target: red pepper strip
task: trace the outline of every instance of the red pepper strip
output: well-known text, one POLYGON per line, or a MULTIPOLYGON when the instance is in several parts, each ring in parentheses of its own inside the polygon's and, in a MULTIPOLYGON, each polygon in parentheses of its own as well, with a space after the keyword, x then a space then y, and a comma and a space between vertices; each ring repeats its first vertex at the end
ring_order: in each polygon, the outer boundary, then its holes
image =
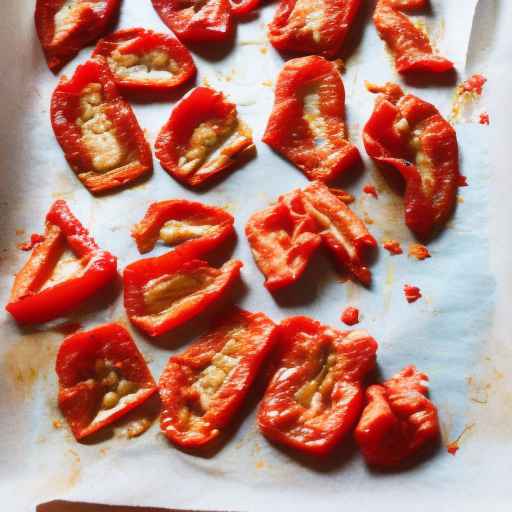
POLYGON ((242 16, 251 12, 255 9, 260 6, 260 0, 229 0, 230 5, 233 15, 238 16, 242 16))
POLYGON ((206 308, 226 295, 239 276, 243 262, 236 260, 230 260, 219 269, 210 267, 206 262, 199 260, 190 260, 188 252, 178 248, 161 256, 139 260, 127 266, 124 272, 124 304, 128 315, 132 323, 151 336, 158 336, 182 324, 203 312, 206 308))
POLYGON ((195 76, 196 68, 189 52, 175 37, 140 28, 132 28, 118 31, 99 41, 92 57, 100 55, 106 59, 118 87, 124 92, 166 92, 174 89, 195 76))
POLYGON ((391 255, 398 255, 403 254, 403 251, 399 242, 395 240, 389 240, 384 243, 383 246, 391 255))
POLYGON ((359 311, 357 308, 351 307, 347 307, 343 312, 341 318, 342 322, 346 324, 347 325, 352 326, 358 323, 359 323, 359 311))
POLYGON ((233 29, 231 6, 229 0, 202 0, 198 2, 191 0, 152 0, 153 7, 163 21, 175 34, 183 42, 197 42, 220 41, 228 39, 232 35, 233 29))
POLYGON ((441 73, 454 70, 454 66, 452 62, 439 55, 435 55, 427 35, 413 24, 411 20, 399 10, 413 10, 417 8, 426 7, 429 3, 425 0, 379 0, 373 16, 374 23, 380 36, 387 44, 394 56, 396 69, 399 73, 418 72, 428 72, 441 73))
POLYGON ((344 118, 345 93, 342 80, 335 64, 317 56, 310 56, 288 60, 279 75, 276 87, 274 107, 266 128, 263 141, 296 165, 311 180, 321 180, 327 182, 346 171, 360 160, 359 150, 348 141, 344 118))
POLYGON ((280 51, 307 54, 317 54, 328 58, 333 57, 339 52, 361 4, 361 0, 281 0, 279 4, 273 20, 269 25, 269 38, 272 45, 280 51))
POLYGON ((185 448, 195 448, 207 445, 219 437, 239 410, 262 364, 274 342, 275 325, 264 313, 252 313, 235 308, 231 312, 218 318, 210 330, 184 352, 171 358, 160 379, 159 388, 163 406, 161 416, 161 430, 171 442, 185 448))
POLYGON ((364 331, 342 332, 305 317, 294 317, 283 321, 278 328, 276 347, 273 362, 275 372, 260 405, 258 413, 258 425, 263 434, 275 442, 287 445, 303 452, 315 455, 325 455, 334 448, 355 424, 363 407, 362 379, 375 367, 377 342, 364 331))
POLYGON ((221 208, 211 206, 196 202, 185 200, 168 200, 151 204, 144 217, 132 230, 132 236, 136 242, 139 252, 144 253, 151 251, 159 239, 170 245, 180 244, 180 248, 187 251, 192 259, 214 249, 234 233, 234 217, 221 208))
POLYGON ((277 203, 252 215, 247 224, 245 231, 255 260, 259 268, 266 278, 265 283, 266 288, 272 292, 297 281, 303 273, 313 253, 321 243, 321 237, 315 233, 316 227, 315 223, 304 210, 299 191, 294 191, 279 199, 277 203))
POLYGON ((133 181, 152 170, 152 157, 150 148, 130 106, 119 94, 112 75, 106 62, 101 56, 77 67, 72 79, 62 78, 53 94, 51 106, 51 119, 54 132, 69 164, 87 188, 94 193, 101 192, 122 186, 133 181))
POLYGON ((406 299, 408 303, 413 303, 420 299, 422 296, 420 288, 418 287, 405 284, 404 287, 404 294, 406 299))
POLYGON ((238 117, 235 105, 227 101, 223 94, 207 87, 197 87, 188 94, 176 105, 168 121, 161 130, 155 143, 156 155, 164 169, 176 179, 192 187, 199 186, 213 177, 233 166, 242 155, 254 149, 251 131, 238 117))
POLYGON ((130 335, 122 326, 115 324, 107 324, 88 331, 75 333, 64 340, 57 355, 56 370, 59 381, 59 391, 58 400, 59 406, 69 425, 75 438, 79 440, 94 433, 115 421, 140 405, 158 390, 154 380, 142 356, 130 335))
POLYGON ((428 375, 418 372, 414 366, 409 366, 381 385, 374 385, 369 387, 366 392, 368 404, 364 410, 355 432, 355 437, 368 464, 380 466, 395 466, 419 451, 422 447, 438 438, 439 434, 439 426, 436 406, 426 397, 428 390, 428 375))
POLYGON ((369 233, 364 222, 355 215, 350 208, 343 203, 339 198, 332 194, 327 186, 317 181, 312 183, 302 190, 305 211, 315 220, 318 226, 317 230, 326 246, 331 250, 339 261, 356 277, 365 285, 369 285, 371 281, 371 271, 362 263, 367 250, 377 247, 377 243, 373 236, 369 233))
POLYGON ((117 273, 117 265, 116 258, 108 252, 100 250, 94 240, 89 236, 88 232, 73 215, 64 201, 58 200, 52 206, 46 217, 46 228, 43 241, 35 246, 27 262, 16 276, 11 292, 11 298, 5 309, 21 324, 42 323, 63 315, 74 309, 115 277, 117 273), (64 278, 60 275, 68 258, 59 263, 67 246, 78 260, 72 263, 73 272, 64 278))
POLYGON ((408 227, 420 238, 428 238, 434 230, 446 222, 456 205, 457 188, 460 177, 459 171, 457 138, 454 130, 434 106, 412 95, 405 95, 397 85, 388 84, 384 87, 371 86, 371 91, 384 93, 377 99, 374 111, 363 131, 363 139, 367 153, 380 164, 388 164, 398 170, 406 182, 405 200, 405 220, 408 227))
POLYGON ((71 2, 64 0, 37 0, 35 11, 35 23, 38 36, 44 51, 48 66, 55 74, 82 49, 106 32, 118 13, 121 0, 78 0, 71 2))

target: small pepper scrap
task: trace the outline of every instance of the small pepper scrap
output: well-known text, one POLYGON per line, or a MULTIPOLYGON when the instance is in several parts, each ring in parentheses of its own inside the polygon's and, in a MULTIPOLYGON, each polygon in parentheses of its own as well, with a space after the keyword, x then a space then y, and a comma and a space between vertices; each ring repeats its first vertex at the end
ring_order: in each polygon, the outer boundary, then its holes
POLYGON ((106 62, 102 57, 96 57, 79 66, 70 80, 63 76, 53 94, 51 106, 51 118, 53 130, 69 164, 86 187, 93 193, 102 192, 125 185, 152 171, 152 157, 150 148, 130 106, 119 94, 114 79, 106 62))
POLYGON ((437 439, 440 431, 437 410, 433 403, 426 397, 428 390, 428 375, 418 372, 414 366, 409 366, 381 385, 371 385, 366 392, 367 403, 355 432, 355 438, 368 464, 383 467, 392 467, 400 464, 437 439))
POLYGON ((115 421, 140 405, 157 392, 158 388, 142 356, 130 335, 123 327, 117 324, 106 324, 88 331, 75 333, 64 340, 57 355, 56 368, 59 384, 58 404, 76 439, 79 440, 94 433, 115 421))
POLYGON ((121 0, 36 0, 35 23, 38 36, 44 51, 48 66, 55 74, 83 48, 100 37, 106 32, 118 13, 121 0))
POLYGON ((269 26, 269 39, 272 45, 280 51, 307 54, 314 54, 329 58, 336 56, 339 52, 353 23, 361 4, 361 0, 281 0, 274 17, 269 26))
POLYGON ((371 280, 371 272, 362 261, 367 250, 377 247, 377 243, 364 224, 339 197, 339 191, 335 195, 323 182, 315 181, 303 189, 298 189, 280 197, 274 205, 253 214, 246 225, 246 233, 255 261, 266 279, 265 286, 272 292, 296 282, 303 273, 313 253, 322 243, 332 252, 339 262, 364 284, 368 285, 371 280))
POLYGON ((158 93, 171 91, 195 76, 196 68, 189 52, 175 37, 140 28, 132 28, 118 31, 99 41, 92 56, 101 56, 105 58, 115 79, 116 84, 121 91, 138 93, 151 92, 158 93))
POLYGON ((372 185, 365 185, 363 188, 363 192, 374 197, 376 199, 378 199, 379 196, 377 191, 375 187, 372 185))
POLYGON ((294 164, 311 180, 330 181, 344 173, 360 161, 359 150, 349 141, 344 119, 345 101, 345 93, 342 80, 335 63, 318 56, 309 56, 289 60, 284 66, 278 77, 275 94, 275 103, 262 140, 294 164))
POLYGON ((409 249, 409 256, 414 257, 418 260, 424 260, 431 257, 430 253, 427 247, 421 244, 410 244, 409 249))
POLYGON ((46 322, 70 312, 113 279, 117 274, 117 262, 115 257, 107 251, 102 251, 91 237, 88 232, 73 215, 64 200, 58 200, 51 207, 46 217, 46 225, 44 239, 34 247, 28 260, 24 266, 16 275, 6 309, 20 324, 29 324, 46 322), (65 254, 66 249, 72 252, 69 256, 65 254))
POLYGON ((351 307, 347 307, 343 312, 341 318, 342 322, 349 326, 352 326, 358 323, 359 323, 359 311, 357 308, 351 307))
POLYGON ((380 36, 386 43, 394 56, 396 69, 399 73, 420 72, 442 73, 452 71, 454 67, 453 63, 445 58, 435 54, 427 35, 410 20, 401 10, 410 11, 427 7, 429 3, 428 0, 378 0, 373 17, 374 24, 380 36))
POLYGON ((419 287, 413 286, 408 284, 404 284, 404 294, 406 299, 408 303, 412 303, 415 302, 422 297, 422 295, 419 287))
POLYGON ((235 308, 219 318, 207 333, 200 338, 184 352, 171 357, 160 379, 159 388, 163 406, 161 416, 161 430, 170 441, 184 448, 196 448, 207 445, 218 439, 240 409, 247 394, 274 342, 275 325, 264 313, 252 313, 235 308))
POLYGON ((197 187, 230 168, 255 149, 251 132, 247 125, 238 118, 236 106, 226 100, 223 94, 207 87, 196 87, 176 105, 168 121, 161 130, 155 143, 156 155, 164 169, 177 180, 191 187, 197 187))
POLYGON ((399 242, 395 240, 389 240, 384 243, 383 246, 391 255, 398 255, 403 254, 403 251, 399 242))
POLYGON ((182 324, 203 312, 206 308, 226 295, 239 277, 243 262, 236 260, 230 260, 219 269, 209 266, 207 262, 191 258, 186 248, 177 247, 176 249, 161 256, 139 260, 127 266, 124 272, 124 305, 131 322, 150 336, 158 336, 182 324))
POLYGON ((405 180, 405 223, 420 238, 428 238, 448 220, 456 204, 457 188, 460 180, 457 137, 453 128, 440 114, 434 106, 412 95, 405 95, 398 85, 389 83, 382 87, 368 84, 370 92, 382 94, 377 98, 374 111, 363 131, 363 140, 367 152, 386 172, 390 167, 397 170, 405 180))
POLYGON ((258 411, 258 424, 262 433, 272 441, 289 446, 307 454, 324 455, 330 452, 354 426, 363 408, 364 396, 362 382, 368 372, 373 370, 376 360, 377 342, 364 331, 341 332, 307 317, 293 317, 282 322, 278 328, 276 344, 271 362, 273 376, 263 398, 258 411))

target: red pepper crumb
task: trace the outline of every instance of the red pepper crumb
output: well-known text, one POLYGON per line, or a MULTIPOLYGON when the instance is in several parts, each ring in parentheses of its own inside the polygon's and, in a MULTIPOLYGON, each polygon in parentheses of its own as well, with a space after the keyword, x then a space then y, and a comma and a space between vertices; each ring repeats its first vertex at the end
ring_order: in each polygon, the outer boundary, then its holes
POLYGON ((464 92, 475 93, 478 95, 482 95, 484 85, 487 81, 487 78, 480 74, 475 74, 468 79, 462 83, 462 88, 464 92))
POLYGON ((346 324, 347 325, 351 326, 356 324, 359 323, 359 311, 357 308, 351 307, 347 307, 343 312, 341 318, 342 322, 346 324))
POLYGON ((459 187, 463 187, 468 186, 467 177, 462 175, 459 175, 457 184, 459 187))
POLYGON ((32 250, 34 246, 44 241, 44 236, 36 233, 33 233, 30 238, 30 241, 23 243, 17 245, 18 248, 24 251, 28 251, 32 250))
POLYGON ((383 244, 384 249, 386 249, 392 255, 399 255, 403 253, 403 251, 401 247, 399 242, 395 240, 389 240, 383 244))
POLYGON ((460 448, 457 441, 453 441, 447 445, 447 452, 454 456, 459 449, 460 448))
POLYGON ((416 301, 420 298, 422 297, 421 290, 417 287, 406 284, 405 286, 404 284, 404 289, 405 297, 408 303, 412 303, 416 301))
POLYGON ((423 260, 431 257, 430 253, 427 247, 421 244, 411 244, 409 247, 409 256, 417 258, 419 260, 423 260))
POLYGON ((489 115, 487 112, 482 112, 479 117, 479 124, 485 125, 489 125, 490 124, 490 120, 489 115))
POLYGON ((362 191, 370 195, 372 195, 376 200, 378 197, 378 193, 375 187, 371 185, 365 185, 362 191))

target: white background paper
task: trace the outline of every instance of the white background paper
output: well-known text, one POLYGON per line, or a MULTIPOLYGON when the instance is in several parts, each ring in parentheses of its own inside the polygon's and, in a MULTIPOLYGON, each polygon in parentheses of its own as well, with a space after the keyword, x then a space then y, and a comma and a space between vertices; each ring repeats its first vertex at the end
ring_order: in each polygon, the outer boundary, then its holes
MULTIPOLYGON (((508 147, 511 47, 508 36, 512 10, 509 1, 480 0, 474 17, 476 0, 436 0, 426 25, 440 51, 455 61, 461 79, 481 71, 490 79, 476 111, 489 110, 492 125, 457 124, 462 170, 470 185, 459 192, 464 201, 444 234, 428 246, 433 258, 420 263, 405 256, 392 257, 381 248, 372 269, 375 284, 369 291, 354 282, 341 282, 325 255, 316 256, 301 285, 274 298, 262 287, 263 279, 251 257, 243 231, 248 216, 280 195, 307 182, 303 175, 260 142, 272 105, 275 80, 284 60, 268 43, 264 27, 272 17, 276 4, 267 5, 252 18, 239 23, 235 47, 193 54, 199 69, 198 80, 224 91, 239 105, 239 113, 253 129, 258 152, 257 158, 207 191, 193 193, 181 187, 156 164, 153 176, 144 184, 101 198, 93 198, 72 174, 56 142, 49 121, 49 101, 57 79, 47 70, 33 26, 33 1, 26 0, 3 6, 0 37, 3 46, 0 138, 2 161, 0 236, 0 261, 3 280, 0 302, 6 303, 13 276, 28 256, 14 246, 42 228, 42 220, 52 200, 63 197, 102 247, 118 255, 120 269, 139 257, 128 232, 153 200, 185 197, 227 207, 235 216, 238 239, 233 255, 244 260, 243 283, 234 293, 238 304, 247 309, 264 311, 276 321, 291 315, 306 314, 340 328, 339 314, 348 304, 361 308, 362 324, 379 342, 378 363, 385 378, 412 362, 431 377, 431 396, 439 407, 445 443, 454 439, 469 425, 456 457, 447 454, 444 444, 432 458, 406 472, 381 474, 370 471, 349 441, 328 461, 313 463, 273 447, 258 433, 255 423, 255 403, 249 402, 240 425, 223 449, 208 459, 186 454, 169 445, 159 433, 158 421, 140 438, 127 440, 119 427, 110 438, 94 444, 77 444, 65 426, 55 429, 52 421, 62 419, 56 405, 56 379, 53 369, 55 353, 63 336, 48 326, 21 329, 3 312, 1 316, 2 340, 0 344, 0 495, 9 510, 33 510, 34 503, 57 498, 125 504, 232 510, 305 510, 315 506, 318 510, 361 509, 372 506, 385 510, 453 509, 480 510, 485 505, 494 510, 508 510, 510 501, 512 401, 509 305, 510 287, 511 209, 508 147), (405 282, 420 286, 425 298, 412 305, 405 303, 402 288, 405 282)), ((344 77, 350 134, 366 160, 363 173, 343 185, 358 197, 353 209, 375 222, 368 227, 380 242, 387 238, 399 239, 405 249, 412 238, 403 224, 401 199, 388 190, 362 149, 360 132, 373 108, 374 98, 364 89, 364 81, 400 80, 370 20, 373 2, 368 1, 351 36, 344 77), (381 192, 378 201, 360 192, 365 183, 374 183, 381 192)), ((140 349, 150 359, 153 375, 158 378, 170 354, 183 349, 203 326, 192 326, 153 342, 131 329, 140 349)), ((126 321, 118 285, 96 301, 91 301, 71 317, 89 327, 108 321, 126 321)), ((168 32, 147 0, 124 0, 119 27, 141 26, 168 32)), ((155 104, 134 104, 135 112, 152 145, 172 108, 172 101, 155 104)), ((446 116, 451 112, 455 83, 407 84, 405 88, 436 104, 446 116)), ((62 71, 68 75, 90 55, 87 48, 62 71)))

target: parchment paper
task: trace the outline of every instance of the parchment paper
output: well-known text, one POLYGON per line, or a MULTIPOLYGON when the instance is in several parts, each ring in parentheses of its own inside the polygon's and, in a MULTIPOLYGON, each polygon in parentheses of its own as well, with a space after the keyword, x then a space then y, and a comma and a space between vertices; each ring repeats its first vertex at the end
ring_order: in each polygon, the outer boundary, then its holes
MULTIPOLYGON (((445 232, 428 246, 433 258, 422 262, 380 250, 372 267, 374 286, 369 290, 339 277, 328 258, 319 252, 299 286, 273 297, 263 288, 263 278, 254 263, 242 230, 249 215, 284 193, 307 182, 302 174, 260 142, 273 101, 273 85, 284 60, 266 40, 265 27, 272 17, 276 4, 265 5, 257 14, 239 22, 235 46, 193 51, 199 71, 198 83, 206 83, 225 92, 238 104, 241 117, 253 128, 258 154, 249 164, 206 191, 191 192, 178 185, 155 163, 154 175, 144 184, 96 199, 76 180, 55 140, 49 121, 49 101, 57 80, 47 69, 32 25, 33 2, 26 0, 3 6, 0 39, 6 52, 3 58, 0 137, 2 159, 0 237, 3 284, 0 303, 5 305, 13 276, 28 256, 15 246, 42 229, 44 215, 54 198, 64 198, 101 245, 118 256, 120 269, 139 257, 128 231, 141 218, 151 200, 185 197, 227 207, 235 216, 239 238, 231 253, 244 261, 243 282, 234 295, 241 308, 264 311, 276 321, 295 314, 306 314, 340 328, 339 314, 349 304, 360 308, 364 327, 379 341, 378 361, 383 378, 412 363, 431 376, 431 397, 439 407, 444 438, 438 450, 426 461, 398 474, 369 471, 350 439, 327 461, 311 461, 270 445, 257 431, 254 414, 258 396, 254 391, 224 447, 203 458, 176 450, 159 433, 158 419, 142 437, 127 440, 125 430, 132 417, 90 444, 76 444, 56 407, 55 353, 63 337, 56 323, 21 330, 6 313, 1 313, 0 372, 0 495, 6 510, 29 511, 39 502, 57 498, 117 504, 232 510, 363 510, 372 506, 384 510, 452 510, 455 506, 463 510, 509 510, 512 424, 511 353, 509 346, 510 249, 511 243, 507 145, 511 49, 506 36, 512 19, 510 1, 432 0, 432 14, 421 18, 441 52, 456 62, 458 79, 405 83, 405 88, 436 104, 446 116, 450 114, 456 82, 478 71, 489 77, 486 93, 474 108, 491 112, 491 127, 457 123, 462 171, 471 186, 460 189, 461 204, 445 232), (406 304, 401 288, 406 282, 421 287, 424 298, 413 305, 406 304), (456 456, 448 454, 444 445, 465 431, 456 456)), ((370 222, 369 228, 379 241, 398 238, 405 250, 413 239, 403 224, 402 199, 389 189, 362 149, 360 131, 373 108, 374 98, 364 89, 364 82, 401 81, 371 22, 372 1, 367 1, 344 54, 346 65, 347 116, 352 139, 360 147, 365 163, 360 173, 342 184, 359 198, 352 207, 370 222), (378 201, 360 192, 365 183, 375 183, 380 193, 378 201)), ((89 327, 108 321, 121 321, 130 329, 157 379, 170 355, 182 349, 205 327, 201 321, 154 342, 130 328, 124 314, 119 282, 68 318, 89 327)), ((147 0, 124 0, 118 27, 140 26, 167 31, 147 0)), ((152 145, 175 102, 132 105, 152 145)), ((62 71, 68 75, 90 55, 87 48, 62 71)), ((156 416, 151 404, 139 414, 156 416)))

